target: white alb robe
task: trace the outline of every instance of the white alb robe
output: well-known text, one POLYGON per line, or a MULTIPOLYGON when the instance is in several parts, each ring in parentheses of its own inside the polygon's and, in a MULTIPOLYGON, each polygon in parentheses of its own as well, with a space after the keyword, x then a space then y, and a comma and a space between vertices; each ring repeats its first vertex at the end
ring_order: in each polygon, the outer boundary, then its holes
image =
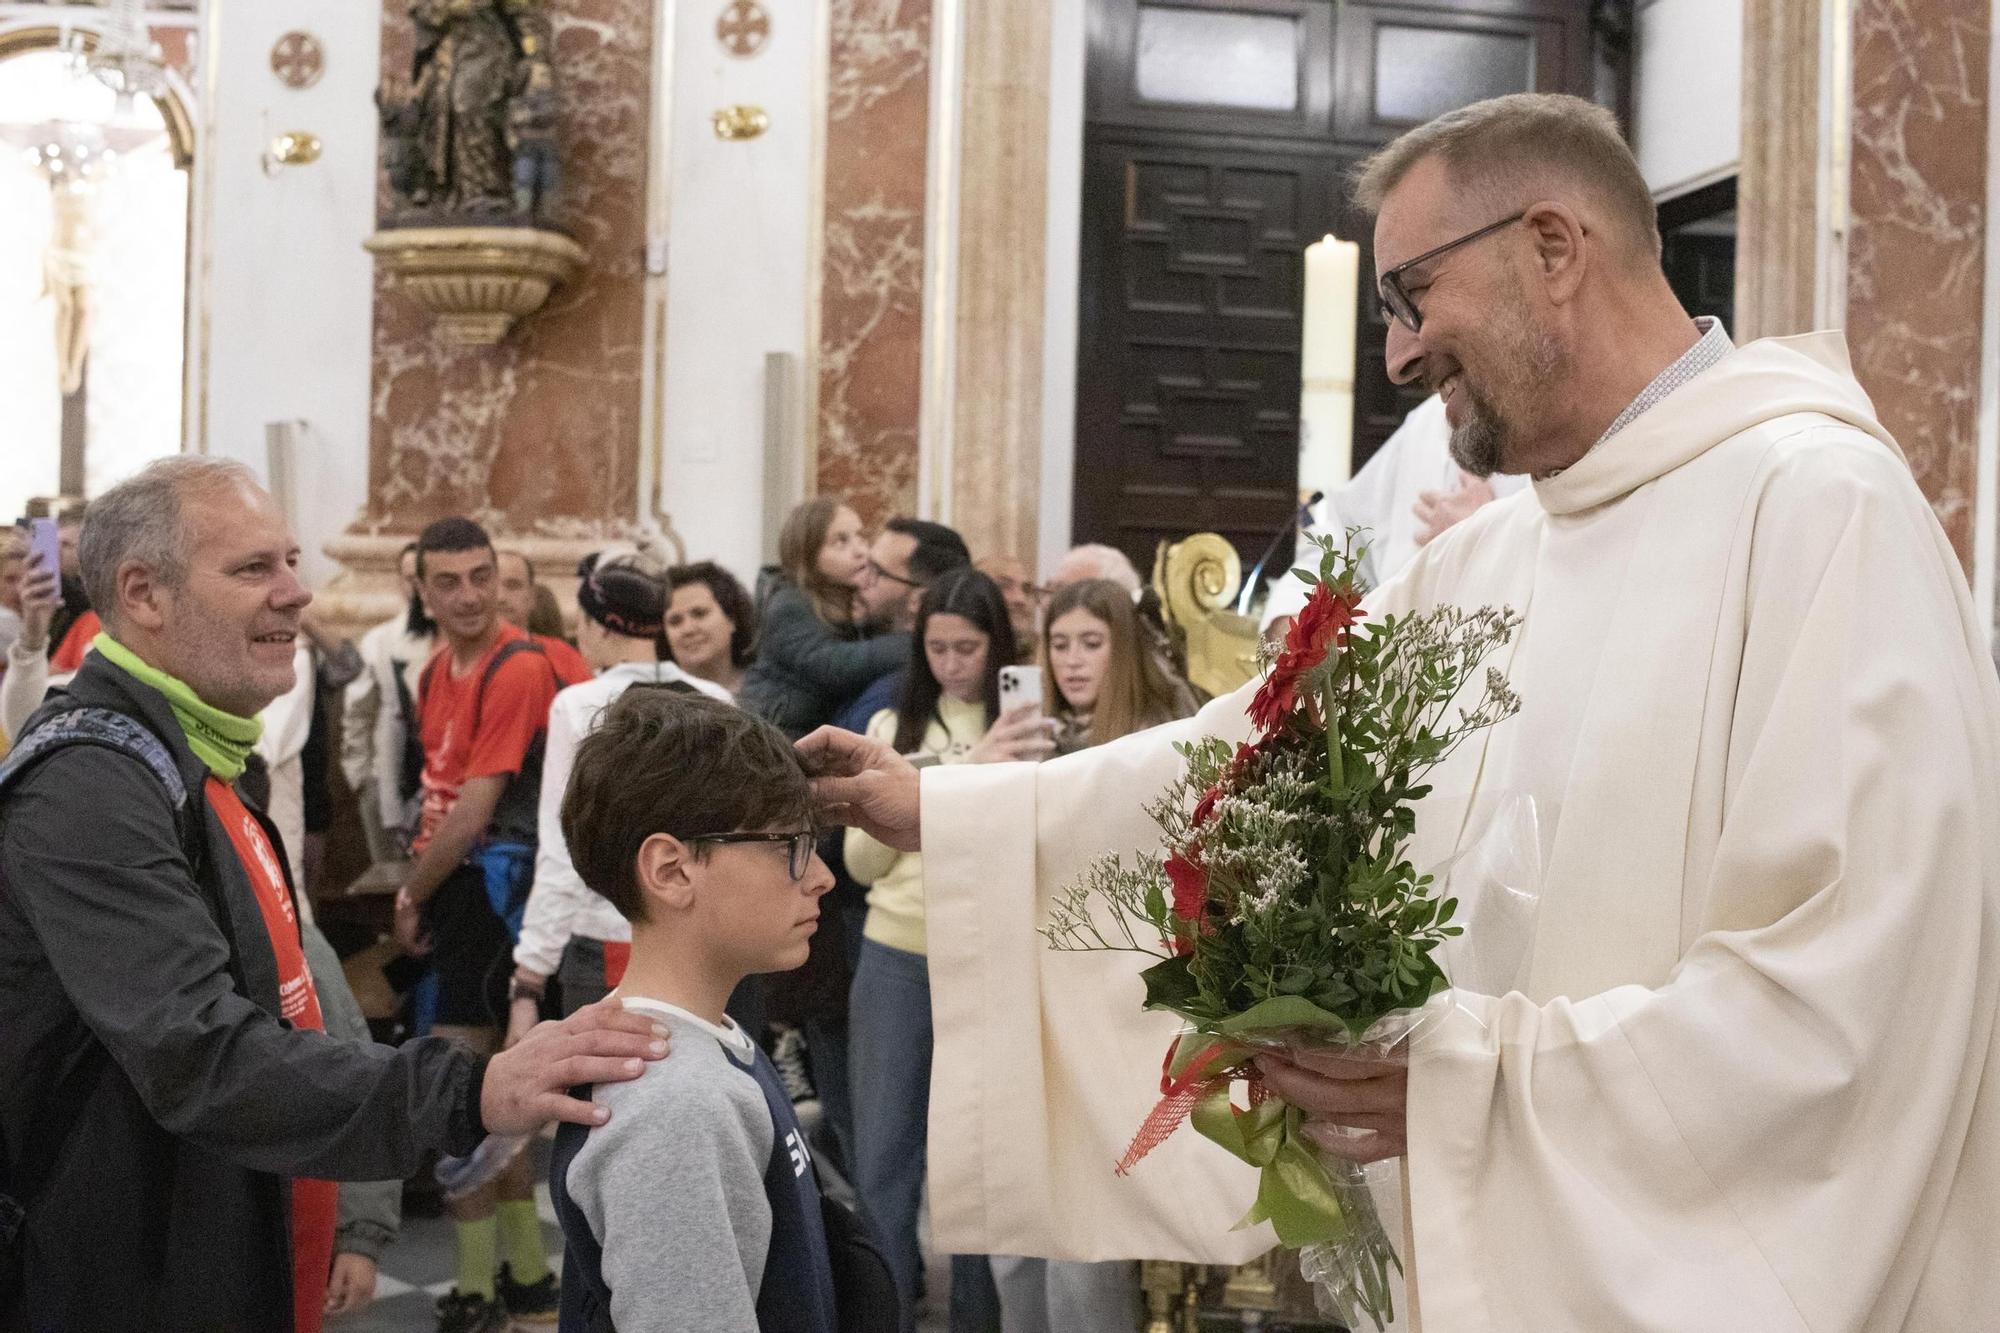
MULTIPOLYGON (((1426 1333, 1594 1330, 1960 1330, 2000 1319, 2000 1063, 1992 1060, 2000 990, 2000 689, 1955 554, 1851 372, 1837 334, 1752 343, 1701 374, 1561 474, 1487 507, 1429 546, 1369 610, 1508 603, 1527 619, 1498 660, 1524 698, 1524 711, 1448 761, 1418 814, 1417 865, 1442 861, 1486 797, 1523 789, 1539 801, 1546 861, 1539 920, 1522 992, 1470 997, 1412 1053, 1408 1116, 1419 1290, 1426 1333)), ((1269 1231, 1229 1232, 1254 1190, 1250 1170, 1186 1129, 1123 1181, 1110 1166, 1151 1103, 1173 1018, 1140 1012, 1136 954, 1054 954, 1034 932, 1052 896, 1097 852, 1155 845, 1141 806, 1175 774, 1174 738, 1244 734, 1248 687, 1190 720, 1045 765, 963 766, 924 774, 923 809, 935 1037, 929 1171, 939 1246, 951 1251, 1240 1262, 1270 1245, 1269 1231)))

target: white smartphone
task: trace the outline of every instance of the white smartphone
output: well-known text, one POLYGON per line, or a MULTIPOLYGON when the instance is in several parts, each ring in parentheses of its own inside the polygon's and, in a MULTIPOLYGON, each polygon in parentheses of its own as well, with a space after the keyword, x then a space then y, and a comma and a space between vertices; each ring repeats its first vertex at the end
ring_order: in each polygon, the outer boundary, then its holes
POLYGON ((52 572, 60 569, 60 551, 57 519, 38 517, 29 520, 30 538, 30 557, 41 556, 38 572, 52 572))
POLYGON ((1039 708, 1042 703, 1042 670, 1035 665, 1019 666, 1002 666, 998 674, 1001 713, 1005 714, 1025 704, 1032 704, 1039 708))

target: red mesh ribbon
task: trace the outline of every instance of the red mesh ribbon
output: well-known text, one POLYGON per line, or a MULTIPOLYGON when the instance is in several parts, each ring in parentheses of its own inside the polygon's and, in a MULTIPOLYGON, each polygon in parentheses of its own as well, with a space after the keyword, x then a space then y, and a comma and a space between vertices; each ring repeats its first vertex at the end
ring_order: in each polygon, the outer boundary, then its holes
POLYGON ((1265 1090, 1254 1066, 1242 1071, 1229 1071, 1205 1077, 1202 1072, 1224 1048, 1222 1043, 1213 1043, 1192 1058, 1178 1077, 1170 1077, 1164 1072, 1172 1063, 1175 1047, 1170 1047, 1163 1068, 1162 1097, 1142 1124, 1116 1167, 1116 1174, 1122 1177, 1175 1132, 1199 1103, 1216 1091, 1226 1089, 1234 1079, 1243 1078, 1248 1084, 1250 1103, 1253 1108, 1264 1100, 1265 1090))

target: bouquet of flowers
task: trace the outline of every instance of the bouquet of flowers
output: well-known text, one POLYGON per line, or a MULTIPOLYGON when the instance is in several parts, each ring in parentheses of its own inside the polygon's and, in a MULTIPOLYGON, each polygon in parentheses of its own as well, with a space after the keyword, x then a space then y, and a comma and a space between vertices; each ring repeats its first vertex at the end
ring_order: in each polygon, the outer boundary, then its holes
POLYGON ((1185 775, 1147 808, 1163 834, 1161 848, 1128 866, 1116 854, 1099 859, 1059 900, 1044 933, 1058 950, 1135 950, 1158 959, 1144 971, 1147 1007, 1177 1013, 1189 1026, 1168 1054, 1159 1103, 1118 1166, 1122 1175, 1184 1121, 1261 1171, 1258 1199, 1241 1226, 1270 1220, 1281 1243, 1296 1248, 1328 1314, 1367 1314, 1380 1328, 1394 1317, 1389 1268, 1399 1267, 1358 1165, 1322 1153, 1301 1131, 1302 1112, 1264 1094, 1252 1059, 1258 1051, 1313 1046, 1386 1051, 1410 1034, 1420 1010, 1447 986, 1439 949, 1460 932, 1459 905, 1405 857, 1427 773, 1474 734, 1516 713, 1520 703, 1500 672, 1481 663, 1520 623, 1509 609, 1440 607, 1420 614, 1367 621, 1356 576, 1358 533, 1319 539, 1319 570, 1294 572, 1314 587, 1280 647, 1265 650, 1268 674, 1250 707, 1254 739, 1234 747, 1215 737, 1182 745, 1185 775), (1236 1082, 1249 1083, 1247 1110, 1231 1102, 1236 1082))

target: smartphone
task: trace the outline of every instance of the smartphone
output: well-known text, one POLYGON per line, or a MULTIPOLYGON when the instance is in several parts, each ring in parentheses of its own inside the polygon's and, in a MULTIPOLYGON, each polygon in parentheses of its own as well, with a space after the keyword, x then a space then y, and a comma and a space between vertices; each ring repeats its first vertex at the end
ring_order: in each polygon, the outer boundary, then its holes
POLYGON ((1025 704, 1033 704, 1039 709, 1042 703, 1042 671, 1035 665, 1019 666, 1010 665, 1001 667, 998 676, 1001 713, 1005 714, 1025 704))
POLYGON ((31 564, 36 557, 40 557, 39 571, 44 572, 57 572, 60 566, 60 550, 57 519, 45 517, 36 517, 28 520, 30 540, 29 553, 31 564))

